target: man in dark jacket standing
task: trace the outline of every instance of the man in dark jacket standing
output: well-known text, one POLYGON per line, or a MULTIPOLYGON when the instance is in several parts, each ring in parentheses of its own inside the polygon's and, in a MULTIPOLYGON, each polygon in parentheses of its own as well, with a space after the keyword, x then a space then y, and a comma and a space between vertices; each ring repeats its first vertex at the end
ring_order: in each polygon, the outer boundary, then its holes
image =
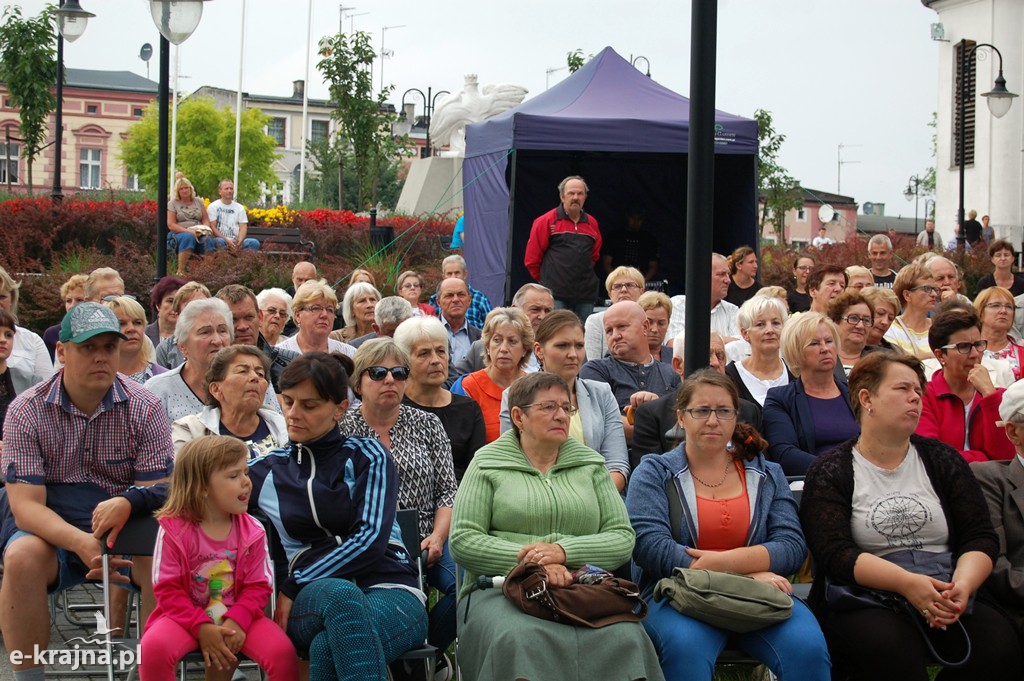
POLYGON ((525 255, 525 264, 533 278, 553 291, 556 309, 571 309, 583 320, 592 313, 598 282, 594 267, 600 256, 602 239, 597 221, 582 209, 589 191, 585 182, 580 176, 571 176, 564 179, 558 187, 562 204, 534 220, 525 255))

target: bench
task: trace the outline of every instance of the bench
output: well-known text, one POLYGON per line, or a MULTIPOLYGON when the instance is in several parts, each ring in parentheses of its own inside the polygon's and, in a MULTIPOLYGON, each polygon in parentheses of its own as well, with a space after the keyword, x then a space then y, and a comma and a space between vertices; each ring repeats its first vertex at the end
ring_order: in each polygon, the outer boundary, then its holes
POLYGON ((257 238, 261 244, 259 252, 276 255, 293 255, 298 252, 306 252, 307 258, 312 259, 316 254, 316 246, 314 242, 302 238, 299 230, 292 227, 274 227, 262 226, 258 227, 248 226, 246 237, 257 238), (276 250, 269 248, 271 246, 278 246, 276 250))

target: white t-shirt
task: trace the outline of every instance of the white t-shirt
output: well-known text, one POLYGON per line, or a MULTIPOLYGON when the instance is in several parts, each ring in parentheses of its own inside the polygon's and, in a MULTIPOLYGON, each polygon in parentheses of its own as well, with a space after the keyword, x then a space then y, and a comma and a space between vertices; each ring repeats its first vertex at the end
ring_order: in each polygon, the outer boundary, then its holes
POLYGON ((852 500, 851 528, 853 540, 864 551, 881 556, 898 550, 919 549, 931 552, 948 552, 949 528, 939 499, 914 446, 910 445, 904 461, 894 470, 879 468, 864 458, 857 448, 853 449, 854 490, 852 500))
POLYGON ((208 216, 211 223, 216 223, 217 228, 225 238, 237 239, 239 232, 239 223, 247 223, 247 214, 245 208, 238 201, 233 201, 229 204, 225 204, 219 199, 210 203, 208 210, 208 216))
POLYGON ((788 384, 788 373, 784 364, 782 367, 780 375, 774 378, 766 380, 762 380, 754 375, 744 367, 742 361, 736 361, 735 365, 745 386, 750 392, 752 397, 763 407, 769 389, 775 387, 784 386, 788 384))
MULTIPOLYGON (((710 320, 710 328, 725 338, 741 338, 737 322, 738 307, 724 299, 711 309, 710 320)), ((685 295, 678 295, 671 298, 673 309, 666 338, 670 342, 685 328, 685 295)))

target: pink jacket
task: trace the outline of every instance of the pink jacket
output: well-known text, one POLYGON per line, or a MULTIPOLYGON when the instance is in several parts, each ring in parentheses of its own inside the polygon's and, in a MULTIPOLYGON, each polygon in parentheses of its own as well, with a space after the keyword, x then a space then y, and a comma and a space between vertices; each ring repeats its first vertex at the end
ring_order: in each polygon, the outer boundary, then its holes
MULTIPOLYGON (((159 518, 160 529, 157 536, 153 564, 153 587, 157 606, 147 622, 147 629, 160 618, 167 617, 179 624, 197 638, 200 625, 212 623, 203 606, 196 605, 191 596, 190 584, 195 568, 193 561, 198 551, 198 525, 180 518, 159 518)), ((265 531, 259 522, 247 514, 240 514, 233 517, 242 548, 235 557, 234 572, 234 589, 235 601, 226 612, 223 619, 232 619, 246 632, 253 621, 264 616, 264 610, 272 594, 273 567, 270 560, 265 531)))
POLYGON ((922 412, 916 434, 937 439, 957 449, 968 462, 1011 459, 1015 454, 1015 449, 1008 439, 1003 429, 994 424, 1001 419, 998 412, 1004 389, 999 387, 994 394, 981 398, 975 397, 976 405, 970 414, 969 449, 963 449, 965 433, 964 404, 961 399, 951 392, 942 370, 938 370, 933 374, 923 398, 922 412))

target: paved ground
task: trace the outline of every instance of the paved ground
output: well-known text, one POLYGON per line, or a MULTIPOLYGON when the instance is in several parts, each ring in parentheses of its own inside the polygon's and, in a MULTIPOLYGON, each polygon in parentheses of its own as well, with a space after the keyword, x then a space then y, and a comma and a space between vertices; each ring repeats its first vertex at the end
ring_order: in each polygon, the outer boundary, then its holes
MULTIPOLYGON (((93 637, 96 627, 93 611, 102 611, 102 592, 98 586, 85 585, 70 591, 71 603, 87 606, 85 611, 72 614, 80 618, 80 624, 69 620, 62 611, 58 613, 56 621, 51 628, 50 650, 70 650, 77 643, 81 649, 96 647, 83 645, 81 641, 67 642, 75 637, 93 637)), ((54 664, 47 667, 47 675, 50 679, 58 677, 75 681, 104 681, 108 678, 106 670, 94 667, 73 671, 68 664, 54 664)), ((0 641, 0 647, 3 651, 3 661, 0 665, 0 681, 13 681, 13 674, 7 653, 0 641)), ((201 669, 195 665, 187 676, 190 680, 204 678, 201 669)), ((258 681, 260 674, 253 668, 247 672, 247 681, 258 681)), ((126 674, 119 674, 118 679, 124 679, 126 674)), ((133 679, 138 680, 138 675, 134 674, 133 679)))

